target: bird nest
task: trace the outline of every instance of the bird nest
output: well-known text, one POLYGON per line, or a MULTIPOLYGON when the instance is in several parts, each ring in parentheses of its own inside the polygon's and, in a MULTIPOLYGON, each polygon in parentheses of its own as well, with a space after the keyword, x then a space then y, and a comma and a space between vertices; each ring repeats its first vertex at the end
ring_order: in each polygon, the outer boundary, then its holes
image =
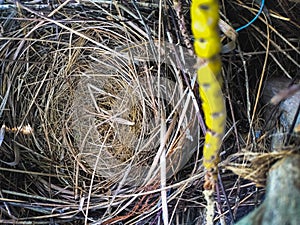
POLYGON ((1 135, 4 139, 1 143, 1 179, 5 181, 1 187, 1 194, 6 200, 7 212, 3 218, 3 223, 30 222, 42 224, 63 223, 85 220, 108 224, 114 220, 130 218, 134 216, 126 211, 133 210, 138 215, 151 209, 159 200, 159 195, 153 194, 142 197, 134 196, 142 191, 150 191, 159 192, 161 179, 168 181, 183 168, 198 149, 200 133, 197 120, 192 91, 184 84, 176 66, 172 63, 175 59, 170 46, 162 52, 147 34, 130 21, 122 22, 124 18, 115 11, 110 13, 109 5, 99 4, 102 10, 94 11, 96 6, 87 4, 70 4, 53 12, 57 18, 45 17, 41 12, 47 15, 51 13, 47 6, 37 13, 35 6, 15 5, 4 12, 6 20, 3 28, 8 39, 2 41, 1 58, 6 58, 1 65, 3 73, 1 80, 3 95, 1 107, 2 124, 1 135), (89 20, 81 12, 81 7, 91 16, 89 20), (74 23, 62 22, 67 16, 74 23))

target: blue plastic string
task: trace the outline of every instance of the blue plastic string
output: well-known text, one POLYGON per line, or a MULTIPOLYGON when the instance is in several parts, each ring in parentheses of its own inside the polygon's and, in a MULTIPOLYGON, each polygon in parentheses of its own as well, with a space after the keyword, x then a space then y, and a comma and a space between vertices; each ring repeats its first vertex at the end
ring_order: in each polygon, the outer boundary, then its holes
POLYGON ((256 15, 250 22, 243 26, 236 29, 236 32, 238 32, 248 27, 249 26, 258 18, 262 11, 264 6, 265 0, 261 0, 261 3, 260 8, 257 14, 256 15))

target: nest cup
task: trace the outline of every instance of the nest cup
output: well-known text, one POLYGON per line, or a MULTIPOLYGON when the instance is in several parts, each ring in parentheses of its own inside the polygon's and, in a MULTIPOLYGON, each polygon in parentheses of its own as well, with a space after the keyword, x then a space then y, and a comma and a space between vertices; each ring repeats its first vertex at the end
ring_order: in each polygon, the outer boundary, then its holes
MULTIPOLYGON (((149 73, 145 69, 147 64, 140 62, 141 58, 145 61, 147 46, 138 44, 130 49, 139 48, 142 50, 135 50, 135 54, 132 59, 128 59, 127 52, 121 52, 119 56, 112 57, 110 52, 96 56, 97 62, 84 72, 76 75, 79 79, 72 106, 72 128, 76 144, 79 150, 79 158, 88 168, 92 172, 107 179, 111 182, 120 182, 132 186, 138 186, 159 182, 159 161, 162 151, 166 151, 166 174, 168 178, 177 173, 187 162, 197 148, 199 131, 191 98, 182 84, 172 75, 167 77, 163 74, 158 76, 157 71, 149 73), (165 132, 161 133, 164 126, 165 132)), ((148 54, 149 63, 153 60, 148 54)))

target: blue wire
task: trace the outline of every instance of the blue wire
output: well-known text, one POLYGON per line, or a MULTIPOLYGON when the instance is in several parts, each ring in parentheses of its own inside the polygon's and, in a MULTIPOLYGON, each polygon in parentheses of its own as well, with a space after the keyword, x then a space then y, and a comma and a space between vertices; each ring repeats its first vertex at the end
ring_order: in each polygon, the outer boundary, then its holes
POLYGON ((261 5, 259 10, 255 17, 248 23, 245 25, 236 29, 236 32, 238 32, 248 27, 249 26, 258 18, 262 11, 264 6, 265 0, 261 0, 261 5))

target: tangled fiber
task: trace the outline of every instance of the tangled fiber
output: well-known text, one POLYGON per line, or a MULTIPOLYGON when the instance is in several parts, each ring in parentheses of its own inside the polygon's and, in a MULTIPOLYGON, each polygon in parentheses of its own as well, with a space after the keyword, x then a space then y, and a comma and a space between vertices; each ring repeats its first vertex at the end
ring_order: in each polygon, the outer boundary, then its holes
MULTIPOLYGON (((194 75, 195 58, 192 53, 188 1, 155 1, 110 1, 102 0, 68 1, 0 1, 0 160, 0 224, 159 224, 167 213, 170 224, 203 224, 205 204, 202 192, 203 180, 202 156, 201 151, 204 128, 194 75)), ((296 3, 281 0, 277 6, 266 1, 266 9, 253 24, 239 33, 238 42, 227 45, 226 31, 222 34, 223 44, 229 48, 222 56, 228 116, 228 129, 221 154, 223 160, 221 173, 223 190, 218 193, 218 215, 215 219, 223 223, 236 220, 260 203, 264 188, 257 189, 252 182, 242 179, 225 168, 257 183, 263 182, 268 171, 268 163, 263 164, 263 173, 257 173, 262 161, 268 160, 272 163, 278 158, 284 157, 284 153, 262 155, 262 149, 267 152, 273 129, 263 117, 265 107, 260 101, 261 91, 270 76, 284 76, 295 81, 299 65, 299 29, 296 3), (243 147, 251 153, 240 152, 243 147), (256 133, 263 134, 257 138, 256 133)), ((257 13, 259 6, 238 1, 225 1, 221 4, 222 18, 235 36, 234 28, 247 23, 257 13)))

